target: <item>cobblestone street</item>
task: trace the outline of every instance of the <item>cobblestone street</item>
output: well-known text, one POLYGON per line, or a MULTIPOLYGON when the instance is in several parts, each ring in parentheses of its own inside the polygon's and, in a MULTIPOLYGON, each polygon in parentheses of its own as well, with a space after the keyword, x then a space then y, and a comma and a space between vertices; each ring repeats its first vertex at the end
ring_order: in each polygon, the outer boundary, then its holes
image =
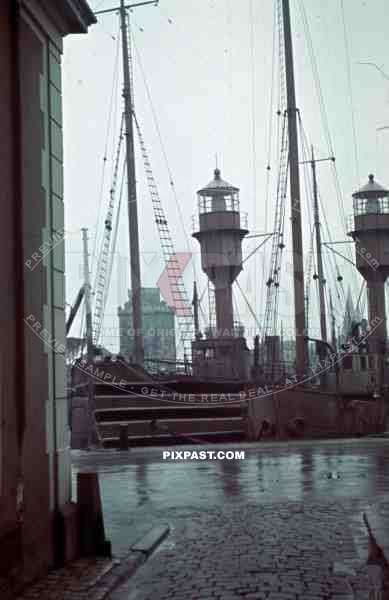
MULTIPOLYGON (((352 535, 352 529, 348 523, 350 513, 341 506, 328 504, 316 504, 303 507, 299 504, 283 504, 274 506, 261 507, 249 505, 210 510, 208 514, 194 515, 193 523, 180 527, 173 539, 166 542, 133 579, 111 596, 111 600, 138 599, 176 599, 218 598, 223 599, 242 598, 277 598, 281 599, 312 598, 353 597, 353 591, 370 590, 370 585, 366 571, 355 570, 353 574, 346 577, 334 574, 336 563, 348 564, 360 556, 352 535)), ((171 518, 180 519, 180 513, 172 511, 171 518)))
POLYGON ((162 449, 133 450, 126 454, 115 452, 74 454, 74 471, 98 468, 100 475, 107 531, 117 555, 124 554, 137 538, 156 524, 169 523, 172 532, 151 557, 132 578, 110 595, 110 600, 128 600, 268 598, 282 600, 304 598, 368 598, 373 583, 366 567, 368 543, 361 516, 364 510, 374 511, 383 530, 389 531, 389 443, 382 438, 350 441, 306 442, 290 444, 268 444, 246 447, 246 459, 242 461, 162 461, 162 449))

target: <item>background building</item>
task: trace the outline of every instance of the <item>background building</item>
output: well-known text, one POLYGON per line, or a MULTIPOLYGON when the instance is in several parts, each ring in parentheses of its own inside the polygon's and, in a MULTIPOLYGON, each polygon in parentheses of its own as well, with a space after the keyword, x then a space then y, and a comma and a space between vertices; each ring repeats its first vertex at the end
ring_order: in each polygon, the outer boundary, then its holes
MULTIPOLYGON (((65 385, 65 361, 61 354, 65 348, 64 289, 64 229, 61 76, 62 37, 70 33, 85 33, 95 19, 85 0, 52 0, 45 2, 37 0, 3 0, 0 4, 0 128, 1 132, 0 153, 1 202, 0 243, 1 318, 0 323, 1 374, 0 401, 1 418, 0 441, 0 577, 6 577, 9 572, 17 573, 18 582, 37 576, 53 563, 56 552, 64 552, 64 535, 58 536, 55 526, 62 517, 62 534, 70 529, 70 520, 76 527, 75 512, 71 510, 71 482, 68 421, 65 385)), ((6 597, 6 592, 0 591, 1 598, 6 597)))
MULTIPOLYGON (((142 326, 144 338, 144 350, 145 362, 149 359, 156 360, 160 359, 175 362, 176 356, 175 319, 167 304, 160 299, 160 293, 158 288, 141 288, 141 294, 142 316, 142 326)), ((118 309, 120 335, 120 354, 131 360, 135 350, 135 338, 132 326, 132 294, 130 289, 128 295, 129 299, 124 306, 118 309)))

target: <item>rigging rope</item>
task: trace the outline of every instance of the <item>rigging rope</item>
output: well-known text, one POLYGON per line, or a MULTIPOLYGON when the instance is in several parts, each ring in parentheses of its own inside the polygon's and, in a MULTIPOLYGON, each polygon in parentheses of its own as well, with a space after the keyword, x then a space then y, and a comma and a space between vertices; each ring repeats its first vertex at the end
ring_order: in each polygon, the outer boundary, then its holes
MULTIPOLYGON (((276 56, 277 50, 277 3, 274 4, 273 25, 272 61, 271 74, 270 96, 269 111, 269 119, 268 148, 266 173, 265 196, 265 231, 268 232, 269 210, 269 205, 271 201, 270 196, 270 188, 272 172, 271 171, 271 167, 273 143, 273 121, 275 112, 274 103, 275 79, 276 56)), ((257 305, 255 305, 259 313, 263 306, 266 296, 266 289, 264 284, 265 280, 265 275, 266 263, 265 258, 262 261, 262 277, 261 300, 261 305, 260 310, 259 311, 257 305)), ((278 105, 277 118, 277 141, 279 138, 280 110, 278 105)))
POLYGON ((116 37, 116 52, 114 66, 110 99, 109 106, 107 126, 103 159, 103 166, 101 178, 99 197, 95 229, 95 235, 93 247, 93 256, 95 256, 96 252, 98 237, 98 228, 100 215, 102 207, 102 203, 104 191, 105 177, 109 140, 111 132, 112 123, 116 122, 116 102, 114 110, 114 100, 117 95, 117 88, 119 79, 118 75, 120 39, 119 33, 116 37))
MULTIPOLYGON (((256 105, 255 82, 255 60, 254 15, 254 9, 253 0, 250 0, 250 60, 251 82, 251 116, 252 138, 252 166, 253 188, 254 212, 254 224, 255 232, 257 229, 257 186, 256 167, 257 163, 256 146, 256 126, 255 109, 256 105)), ((257 305, 258 289, 257 284, 254 289, 254 301, 256 307, 257 305)), ((254 264, 254 271, 257 279, 257 261, 254 264)))
POLYGON ((344 43, 347 66, 347 75, 349 95, 351 113, 351 117, 353 136, 354 153, 356 174, 356 181, 359 189, 360 186, 359 165, 359 160, 357 138, 355 115, 355 111, 353 93, 352 87, 351 64, 349 44, 344 5, 344 0, 340 0, 342 19, 343 30, 344 36, 344 43))
MULTIPOLYGON (((330 260, 333 264, 329 267, 328 272, 332 274, 336 271, 336 277, 335 288, 338 300, 345 302, 345 292, 343 284, 343 279, 340 273, 337 261, 333 252, 330 252, 330 260)), ((306 162, 308 159, 308 150, 309 146, 306 133, 304 129, 300 114, 299 114, 300 136, 301 134, 302 146, 305 159, 306 162)), ((321 210, 321 216, 326 226, 327 236, 328 241, 332 241, 332 237, 324 207, 323 201, 318 188, 319 203, 321 210)), ((311 191, 313 195, 313 190, 309 182, 308 186, 311 191)))
MULTIPOLYGON (((133 42, 137 58, 145 88, 158 138, 169 179, 169 183, 172 191, 182 230, 185 236, 186 243, 188 252, 191 253, 191 248, 188 233, 185 225, 181 206, 178 200, 178 195, 175 186, 172 173, 169 162, 159 123, 153 101, 150 88, 146 76, 139 50, 133 37, 133 42)), ((192 258, 191 262, 194 280, 197 281, 195 260, 192 258)))
POLYGON ((175 251, 170 232, 165 212, 163 208, 147 151, 138 120, 134 113, 134 119, 144 166, 146 178, 152 203, 153 213, 159 236, 169 286, 171 297, 168 303, 169 307, 174 315, 179 318, 179 323, 184 329, 180 328, 180 333, 184 355, 189 356, 191 352, 191 342, 193 338, 193 324, 189 298, 184 283, 178 257, 175 251))
POLYGON ((116 193, 123 143, 124 135, 124 114, 123 112, 121 122, 119 138, 116 151, 114 171, 111 188, 109 194, 109 200, 105 217, 103 241, 100 249, 99 258, 93 288, 95 292, 95 299, 93 317, 93 339, 96 346, 99 342, 100 332, 103 322, 107 291, 107 285, 109 285, 107 277, 109 273, 110 266, 110 262, 113 258, 113 254, 114 249, 111 243, 111 238, 112 224, 114 216, 116 193))
POLYGON ((283 112, 283 118, 282 131, 280 131, 280 122, 278 118, 278 136, 279 168, 277 185, 276 202, 274 217, 274 232, 270 262, 269 275, 266 285, 267 286, 263 337, 276 334, 277 323, 281 264, 284 246, 285 204, 289 165, 289 152, 287 118, 285 59, 283 45, 283 24, 281 0, 277 0, 277 9, 279 77, 278 84, 278 116, 283 112))
MULTIPOLYGON (((199 309, 200 307, 201 314, 203 321, 203 327, 206 327, 207 325, 207 318, 204 309, 202 305, 202 302, 204 298, 205 294, 207 290, 207 286, 205 286, 201 294, 199 294, 198 303, 199 309)), ((201 330, 201 325, 200 328, 201 330)))
POLYGON ((272 248, 269 275, 266 285, 267 291, 265 314, 264 336, 275 335, 277 320, 280 270, 284 246, 284 227, 285 207, 286 191, 288 176, 289 164, 288 155, 287 114, 285 113, 284 117, 279 175, 278 179, 276 204, 274 216, 274 235, 272 239, 272 248))
POLYGON ((356 311, 362 315, 365 312, 366 295, 362 295, 365 290, 366 282, 367 281, 363 280, 361 286, 357 301, 356 307, 356 311))
MULTIPOLYGON (((121 180, 118 205, 115 224, 115 228, 112 242, 111 253, 111 257, 108 264, 107 280, 105 292, 104 297, 104 301, 103 318, 104 320, 104 314, 108 299, 110 290, 110 285, 112 273, 113 264, 117 243, 120 217, 120 213, 122 202, 126 170, 126 157, 125 155, 123 165, 123 170, 121 180)), ((103 320, 102 325, 103 327, 103 320)))
MULTIPOLYGON (((327 147, 328 155, 333 157, 335 155, 324 98, 313 42, 308 19, 305 7, 304 0, 299 0, 299 6, 304 28, 305 36, 307 43, 316 90, 324 131, 327 142, 327 147)), ((340 212, 343 224, 344 232, 347 232, 347 220, 344 206, 343 193, 341 189, 339 173, 338 172, 335 161, 332 161, 332 174, 340 212)), ((356 290, 359 286, 359 282, 356 271, 353 270, 351 276, 353 280, 353 285, 356 290)), ((347 247, 346 251, 351 261, 352 259, 351 247, 347 247)), ((351 114, 354 115, 354 109, 351 97, 351 114)), ((356 136, 354 130, 354 149, 356 149, 356 136)), ((354 124, 355 122, 354 116, 352 116, 354 124)), ((346 45, 349 43, 346 41, 346 45)))
POLYGON ((244 300, 256 324, 258 332, 259 332, 260 336, 261 334, 262 327, 259 321, 255 311, 253 309, 246 295, 243 291, 240 285, 238 280, 236 280, 236 284, 238 288, 241 293, 244 300))

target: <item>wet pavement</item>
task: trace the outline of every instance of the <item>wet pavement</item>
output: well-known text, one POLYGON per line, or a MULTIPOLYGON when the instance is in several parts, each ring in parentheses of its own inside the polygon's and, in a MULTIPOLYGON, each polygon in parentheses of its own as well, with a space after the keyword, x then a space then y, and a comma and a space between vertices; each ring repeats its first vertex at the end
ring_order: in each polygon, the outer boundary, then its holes
POLYGON ((169 523, 172 532, 156 552, 131 580, 110 596, 111 600, 198 599, 266 598, 284 600, 302 598, 367 598, 371 583, 364 565, 367 555, 367 535, 361 519, 364 510, 374 511, 380 525, 389 532, 389 440, 366 439, 224 446, 219 448, 245 450, 245 460, 209 460, 187 461, 162 459, 163 448, 134 449, 129 452, 103 451, 73 454, 74 470, 99 470, 107 534, 117 555, 124 555, 137 538, 156 524, 169 523))

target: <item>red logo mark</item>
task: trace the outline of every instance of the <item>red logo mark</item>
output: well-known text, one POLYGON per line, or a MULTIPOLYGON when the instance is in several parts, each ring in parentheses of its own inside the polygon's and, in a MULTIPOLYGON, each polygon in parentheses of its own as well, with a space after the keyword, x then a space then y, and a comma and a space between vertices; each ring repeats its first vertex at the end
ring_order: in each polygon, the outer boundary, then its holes
POLYGON ((192 256, 191 253, 174 253, 171 257, 157 283, 157 285, 164 299, 175 316, 191 316, 192 313, 179 288, 183 289, 183 282, 178 282, 192 256))

